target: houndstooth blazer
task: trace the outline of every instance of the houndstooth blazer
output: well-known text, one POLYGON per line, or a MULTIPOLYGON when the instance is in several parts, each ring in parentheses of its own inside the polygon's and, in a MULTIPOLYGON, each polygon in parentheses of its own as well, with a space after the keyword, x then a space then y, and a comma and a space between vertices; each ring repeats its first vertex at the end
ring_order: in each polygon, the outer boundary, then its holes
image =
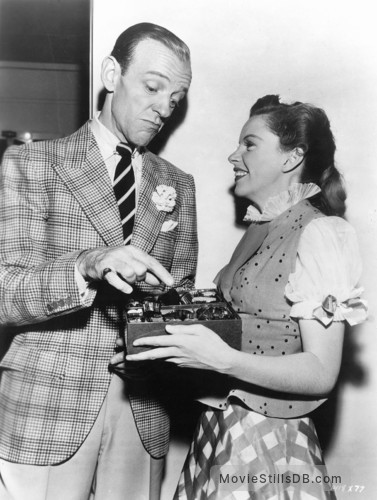
MULTIPOLYGON (((119 307, 109 291, 101 292, 101 285, 92 286, 85 300, 80 297, 74 277, 75 261, 81 250, 94 247, 122 245, 122 230, 118 207, 107 171, 88 123, 68 138, 9 148, 6 152, 0 174, 0 259, 0 319, 3 333, 11 336, 10 346, 0 363, 0 456, 12 462, 40 465, 55 464, 68 459, 79 448, 95 421, 107 391, 111 377, 108 367, 109 361, 114 353, 115 341, 125 327, 119 307)), ((195 192, 193 178, 146 150, 143 154, 143 169, 132 243, 155 257, 172 273, 176 285, 192 287, 196 268, 198 246, 196 228, 195 192), (172 213, 158 211, 151 200, 153 191, 160 184, 172 185, 177 193, 176 205, 172 213), (170 231, 160 231, 167 219, 179 223, 170 231)), ((146 392, 136 392, 130 396, 136 424, 145 448, 155 458, 167 453, 169 427, 168 417, 157 396, 148 387, 146 392)))

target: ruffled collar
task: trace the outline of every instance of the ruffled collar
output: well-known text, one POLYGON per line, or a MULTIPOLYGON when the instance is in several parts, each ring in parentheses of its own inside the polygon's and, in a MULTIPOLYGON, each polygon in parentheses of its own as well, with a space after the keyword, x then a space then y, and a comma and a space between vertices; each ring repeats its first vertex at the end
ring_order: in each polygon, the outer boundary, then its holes
POLYGON ((303 184, 299 183, 295 183, 290 186, 288 190, 282 192, 275 196, 269 198, 262 213, 251 204, 248 208, 246 214, 243 220, 249 222, 260 222, 271 221, 282 213, 302 200, 309 198, 320 192, 322 190, 316 184, 312 183, 303 184))

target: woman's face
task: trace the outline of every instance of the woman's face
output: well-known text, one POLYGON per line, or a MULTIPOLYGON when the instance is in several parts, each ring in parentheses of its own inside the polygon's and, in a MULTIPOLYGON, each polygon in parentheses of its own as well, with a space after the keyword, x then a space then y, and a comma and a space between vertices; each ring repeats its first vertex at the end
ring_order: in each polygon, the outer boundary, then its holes
POLYGON ((235 195, 246 198, 256 203, 262 208, 264 204, 270 196, 274 196, 289 187, 289 181, 283 172, 283 166, 289 156, 289 152, 283 151, 280 146, 280 141, 278 136, 271 132, 267 126, 263 115, 259 115, 251 118, 246 122, 240 134, 239 145, 235 151, 229 157, 229 161, 234 165, 235 179, 235 195))

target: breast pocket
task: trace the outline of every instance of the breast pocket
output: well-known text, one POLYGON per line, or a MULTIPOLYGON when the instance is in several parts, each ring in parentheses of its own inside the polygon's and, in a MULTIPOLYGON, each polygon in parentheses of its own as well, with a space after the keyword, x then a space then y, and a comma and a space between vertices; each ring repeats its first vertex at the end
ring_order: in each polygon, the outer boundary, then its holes
POLYGON ((166 232, 160 232, 157 238, 154 246, 151 253, 163 266, 169 269, 171 265, 174 255, 177 236, 177 229, 175 228, 171 230, 166 232))

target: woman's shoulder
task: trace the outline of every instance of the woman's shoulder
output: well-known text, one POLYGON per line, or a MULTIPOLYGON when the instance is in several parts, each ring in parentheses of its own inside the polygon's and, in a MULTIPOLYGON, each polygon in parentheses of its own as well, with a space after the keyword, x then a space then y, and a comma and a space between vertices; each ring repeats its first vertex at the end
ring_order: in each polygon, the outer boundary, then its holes
POLYGON ((328 248, 330 243, 340 245, 351 244, 352 242, 357 245, 357 237, 355 229, 349 222, 342 218, 337 216, 325 216, 323 217, 315 218, 308 223, 302 234, 300 244, 301 248, 307 244, 309 244, 310 248, 313 246, 324 245, 328 248))
POLYGON ((298 254, 301 261, 310 267, 315 268, 327 269, 330 267, 345 271, 357 269, 359 271, 361 265, 360 252, 356 232, 352 225, 343 218, 335 216, 325 216, 312 220, 306 227, 301 236, 298 247, 298 254))
POLYGON ((308 227, 312 225, 312 226, 322 228, 326 228, 334 230, 355 232, 353 226, 345 219, 341 217, 337 216, 328 216, 324 215, 326 216, 319 217, 312 220, 308 225, 308 227))
MULTIPOLYGON (((338 306, 334 316, 335 321, 346 319, 346 311, 341 304, 348 304, 348 300, 358 298, 363 290, 357 286, 361 275, 362 265, 356 233, 352 225, 342 218, 334 216, 325 216, 313 220, 307 225, 302 234, 298 248, 295 271, 290 275, 286 290, 286 296, 293 304, 291 313, 293 317, 310 319, 314 317, 313 312, 319 307, 328 296, 334 298, 338 306)), ((366 307, 363 305, 363 320, 366 315, 366 307)))

